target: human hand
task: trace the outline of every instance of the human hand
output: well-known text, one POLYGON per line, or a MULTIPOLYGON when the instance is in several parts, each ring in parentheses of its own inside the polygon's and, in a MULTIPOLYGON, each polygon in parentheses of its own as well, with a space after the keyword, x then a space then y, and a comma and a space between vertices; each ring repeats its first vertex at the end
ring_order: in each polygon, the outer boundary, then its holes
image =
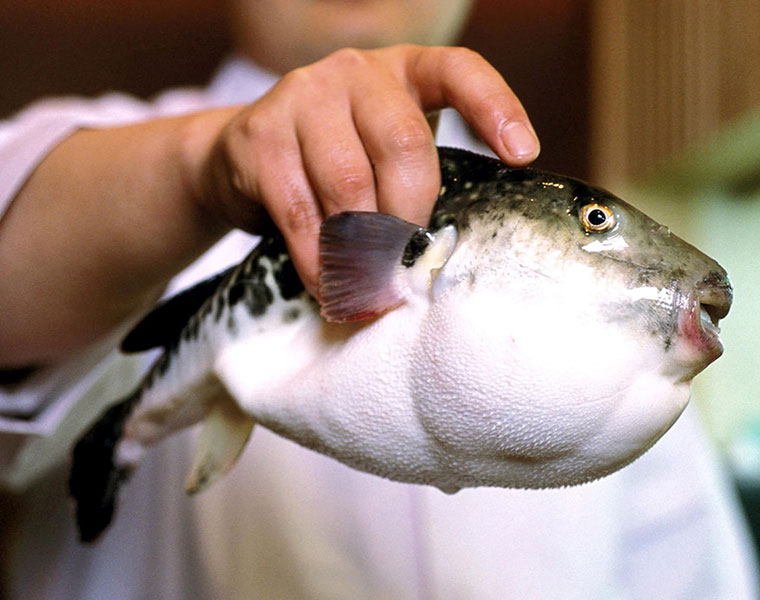
POLYGON ((520 102, 496 70, 475 52, 461 48, 436 48, 402 45, 376 50, 341 50, 314 64, 288 73, 265 97, 235 113, 221 129, 203 166, 198 187, 201 205, 224 224, 256 232, 261 227, 263 207, 283 234, 296 268, 310 293, 316 294, 318 277, 318 232, 325 216, 348 210, 381 211, 425 226, 437 197, 440 176, 433 134, 424 114, 452 105, 504 162, 517 166, 532 162, 540 151, 538 141, 520 102))

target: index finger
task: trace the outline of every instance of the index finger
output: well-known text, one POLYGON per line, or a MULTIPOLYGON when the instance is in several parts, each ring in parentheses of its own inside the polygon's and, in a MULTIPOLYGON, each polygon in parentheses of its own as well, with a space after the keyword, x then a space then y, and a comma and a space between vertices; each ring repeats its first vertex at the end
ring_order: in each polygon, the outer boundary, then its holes
POLYGON ((465 48, 437 48, 414 47, 406 56, 404 77, 412 94, 416 96, 421 107, 426 110, 436 109, 449 106, 455 108, 460 114, 503 161, 514 166, 519 166, 532 162, 540 153, 540 145, 534 129, 522 104, 498 71, 476 52, 465 48))

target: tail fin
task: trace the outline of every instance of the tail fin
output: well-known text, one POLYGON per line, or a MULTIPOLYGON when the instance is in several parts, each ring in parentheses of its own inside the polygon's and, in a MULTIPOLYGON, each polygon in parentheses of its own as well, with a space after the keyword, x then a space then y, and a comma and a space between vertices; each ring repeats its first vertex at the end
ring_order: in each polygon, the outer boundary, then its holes
POLYGON ((137 392, 110 408, 77 443, 73 451, 72 464, 69 480, 69 490, 76 503, 76 518, 80 540, 84 542, 94 541, 111 522, 114 512, 120 486, 129 477, 130 469, 116 465, 114 456, 117 443, 122 435, 125 422, 139 396, 137 392))

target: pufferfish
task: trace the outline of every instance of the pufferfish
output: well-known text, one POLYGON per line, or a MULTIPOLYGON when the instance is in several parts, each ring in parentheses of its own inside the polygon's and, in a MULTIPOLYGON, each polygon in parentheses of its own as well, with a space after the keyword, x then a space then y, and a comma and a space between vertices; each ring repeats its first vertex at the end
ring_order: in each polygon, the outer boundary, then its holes
POLYGON ((725 271, 712 259, 609 192, 568 177, 527 168, 511 168, 494 159, 461 150, 439 148, 442 188, 428 227, 423 228, 386 214, 351 212, 325 219, 320 238, 320 304, 308 295, 295 272, 281 234, 272 232, 239 264, 159 305, 123 341, 124 352, 164 349, 135 391, 108 410, 75 446, 70 481, 81 539, 91 541, 111 522, 120 486, 151 445, 179 430, 203 423, 185 489, 192 494, 205 488, 231 468, 257 424, 356 469, 398 481, 432 485, 450 494, 470 486, 537 488, 574 485, 600 478, 627 465, 651 447, 671 426, 688 403, 691 379, 722 353, 717 322, 729 312, 733 293, 725 271))

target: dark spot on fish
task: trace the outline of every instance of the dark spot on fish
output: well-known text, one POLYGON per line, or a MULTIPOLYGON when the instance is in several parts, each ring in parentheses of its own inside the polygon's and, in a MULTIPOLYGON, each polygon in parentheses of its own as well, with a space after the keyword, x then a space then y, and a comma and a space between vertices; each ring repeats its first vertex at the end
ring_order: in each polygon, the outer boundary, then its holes
POLYGON ((151 384, 158 377, 164 375, 167 371, 170 365, 169 352, 164 352, 156 361, 153 368, 150 373, 151 377, 151 384))
POLYGON ((706 276, 702 280, 702 285, 709 287, 727 288, 731 286, 730 285, 727 278, 724 274, 717 271, 712 271, 706 276))
POLYGON ((297 307, 292 307, 284 311, 282 319, 284 323, 291 323, 295 321, 299 318, 301 314, 301 310, 297 307))
POLYGON ((186 326, 183 328, 181 336, 183 340, 188 341, 196 338, 198 334, 200 321, 197 316, 193 316, 188 322, 186 326))
POLYGON ((214 319, 217 323, 220 320, 226 306, 226 302, 224 294, 218 294, 214 299, 214 306, 215 304, 214 313, 214 319))
POLYGON ((230 306, 234 306, 241 300, 242 300, 245 294, 245 281, 236 281, 230 288, 228 292, 228 301, 230 306))
POLYGON ((267 269, 262 263, 262 258, 267 258, 272 259, 271 248, 272 244, 272 240, 266 240, 261 243, 255 256, 255 260, 246 261, 243 268, 238 272, 237 279, 263 279, 266 275, 267 269))
POLYGON ((301 294, 305 289, 289 257, 285 254, 273 269, 273 275, 281 296, 285 300, 290 300, 301 294))
POLYGON ((433 216, 430 222, 429 229, 434 232, 439 230, 449 225, 452 225, 460 231, 461 224, 459 223, 455 214, 448 212, 441 211, 433 215, 433 216))
POLYGON ((672 344, 672 328, 668 328, 664 326, 659 330, 655 329, 650 331, 650 335, 654 338, 662 337, 662 344, 665 351, 668 351, 672 344))
POLYGON ((213 302, 207 301, 209 302, 205 302, 201 309, 200 314, 201 318, 205 318, 211 313, 213 304, 211 303, 213 302))
POLYGON ((274 296, 269 286, 262 282, 249 282, 246 287, 245 300, 245 304, 250 314, 255 317, 261 316, 265 313, 268 306, 272 304, 274 296))
POLYGON ((230 333, 234 335, 238 333, 237 321, 234 317, 233 313, 229 313, 227 321, 227 328, 230 333))
POLYGON ((659 271, 653 268, 641 268, 636 271, 636 286, 645 286, 649 285, 653 277, 659 273, 659 271))
POLYGON ((416 261, 425 251, 431 242, 431 236, 424 229, 418 229, 411 237, 404 249, 401 262, 403 266, 408 268, 414 265, 416 261))

